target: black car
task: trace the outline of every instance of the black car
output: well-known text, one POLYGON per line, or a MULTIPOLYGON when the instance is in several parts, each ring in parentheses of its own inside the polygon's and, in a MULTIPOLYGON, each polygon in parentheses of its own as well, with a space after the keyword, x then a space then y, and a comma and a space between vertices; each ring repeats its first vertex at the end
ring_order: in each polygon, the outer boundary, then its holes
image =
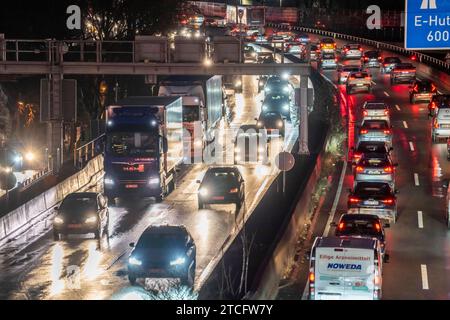
POLYGON ((288 80, 285 80, 277 76, 272 76, 267 79, 267 81, 264 90, 265 94, 282 94, 286 95, 290 94, 292 88, 288 80))
POLYGON ((271 94, 267 94, 262 104, 262 113, 276 112, 280 114, 289 121, 290 119, 291 107, 291 101, 288 94, 281 93, 283 94, 276 93, 271 94))
POLYGON ((96 239, 100 239, 104 231, 107 233, 109 222, 109 214, 107 200, 103 195, 93 192, 87 192, 85 193, 72 193, 65 197, 60 206, 55 208, 57 213, 53 221, 53 234, 56 241, 61 239, 61 235, 76 234, 86 234, 93 233, 96 239))
POLYGON ((208 204, 227 204, 232 203, 236 204, 236 211, 239 211, 245 200, 245 182, 238 168, 233 166, 228 167, 212 167, 208 169, 202 181, 197 181, 200 185, 198 195, 198 205, 199 209, 203 209, 208 204))
POLYGON ((262 63, 266 60, 271 61, 275 61, 273 54, 274 53, 268 52, 258 52, 257 55, 256 62, 258 63, 262 63))
POLYGON ((395 66, 396 65, 401 63, 401 62, 400 58, 396 57, 385 57, 383 60, 381 67, 380 66, 381 73, 390 73, 395 66))
POLYGON ((267 134, 265 130, 257 127, 259 126, 253 125, 242 125, 239 129, 235 140, 234 147, 234 163, 260 162, 264 164, 268 164, 269 150, 269 145, 267 142, 267 134))
POLYGON ((425 101, 429 102, 431 101, 433 96, 437 94, 437 88, 434 83, 428 80, 422 80, 416 79, 412 84, 410 87, 409 93, 410 103, 414 104, 418 101, 425 101))
POLYGON ((166 226, 151 226, 146 229, 138 240, 137 244, 131 243, 130 247, 134 248, 128 260, 128 279, 133 286, 138 278, 179 278, 183 285, 193 286, 195 280, 196 262, 196 248, 194 240, 186 228, 183 226, 164 225, 166 226))
POLYGON ((432 116, 436 115, 439 108, 450 108, 450 94, 437 94, 432 97, 431 101, 428 106, 429 111, 429 115, 432 116))
POLYGON ((360 141, 356 147, 352 147, 353 155, 353 162, 357 162, 362 158, 364 154, 370 153, 389 154, 393 149, 392 147, 388 147, 385 142, 377 141, 360 141))
POLYGON ((380 219, 376 215, 368 214, 343 214, 340 218, 339 223, 332 223, 331 226, 336 228, 335 231, 335 236, 340 237, 346 237, 350 236, 363 237, 377 238, 380 242, 382 255, 385 261, 387 261, 389 257, 386 253, 386 243, 385 228, 389 228, 391 226, 388 224, 383 224, 380 219))
POLYGON ((366 51, 361 59, 362 59, 362 63, 363 67, 380 67, 382 59, 380 51, 372 50, 370 51, 366 51))
POLYGON ((257 124, 258 128, 265 128, 266 132, 271 135, 275 134, 273 133, 277 133, 284 138, 285 134, 285 124, 283 119, 280 113, 278 112, 268 112, 266 113, 261 113, 260 116, 257 120, 257 124))

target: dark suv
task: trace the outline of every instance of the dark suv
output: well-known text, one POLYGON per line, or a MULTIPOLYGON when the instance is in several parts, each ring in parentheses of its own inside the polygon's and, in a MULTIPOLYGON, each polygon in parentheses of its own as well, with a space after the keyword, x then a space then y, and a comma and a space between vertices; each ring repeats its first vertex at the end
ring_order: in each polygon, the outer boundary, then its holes
POLYGON ((434 83, 428 80, 422 80, 416 79, 410 87, 409 95, 410 99, 410 103, 414 104, 418 101, 425 101, 429 102, 431 101, 433 96, 437 94, 437 88, 434 83))
POLYGON ((133 286, 138 278, 179 278, 183 285, 193 286, 195 280, 196 262, 196 248, 194 240, 188 231, 184 226, 149 226, 143 233, 136 244, 132 242, 130 245, 133 249, 128 261, 128 279, 133 286))

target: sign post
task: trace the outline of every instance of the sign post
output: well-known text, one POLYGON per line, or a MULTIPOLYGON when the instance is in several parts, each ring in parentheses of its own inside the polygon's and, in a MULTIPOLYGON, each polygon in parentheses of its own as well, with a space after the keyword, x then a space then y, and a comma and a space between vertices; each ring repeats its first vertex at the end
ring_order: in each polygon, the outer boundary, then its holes
POLYGON ((450 49, 450 1, 446 0, 405 0, 405 48, 413 50, 423 50, 450 49))

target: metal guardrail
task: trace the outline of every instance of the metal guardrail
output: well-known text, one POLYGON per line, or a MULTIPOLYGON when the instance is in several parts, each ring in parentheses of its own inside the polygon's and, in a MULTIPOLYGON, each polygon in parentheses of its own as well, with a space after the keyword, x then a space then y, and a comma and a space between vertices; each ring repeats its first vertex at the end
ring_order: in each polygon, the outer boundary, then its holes
MULTIPOLYGON (((398 46, 377 41, 344 34, 329 31, 303 27, 293 26, 292 30, 308 33, 317 34, 328 37, 339 39, 347 40, 368 45, 375 47, 378 49, 384 49, 398 53, 407 56, 417 56, 417 61, 434 66, 436 66, 450 73, 450 65, 444 61, 416 51, 406 49, 398 46)), ((288 26, 284 25, 268 23, 267 26, 276 28, 281 29, 288 29, 288 26)))
POLYGON ((102 135, 91 141, 75 149, 74 154, 74 167, 81 169, 92 159, 99 154, 104 151, 104 140, 107 135, 103 134, 102 135))
POLYGON ((25 180, 21 183, 20 182, 18 188, 19 186, 20 191, 23 191, 27 189, 33 185, 33 184, 42 180, 46 177, 53 173, 52 172, 52 171, 47 168, 45 169, 40 171, 32 176, 32 177, 25 180))

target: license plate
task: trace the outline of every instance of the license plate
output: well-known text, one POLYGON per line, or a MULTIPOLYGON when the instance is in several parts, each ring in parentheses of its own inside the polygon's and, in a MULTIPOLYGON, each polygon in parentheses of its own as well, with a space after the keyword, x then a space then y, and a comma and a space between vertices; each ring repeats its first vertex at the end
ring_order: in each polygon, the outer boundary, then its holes
POLYGON ((68 227, 70 229, 78 229, 82 227, 82 225, 80 224, 69 224, 68 227))
POLYGON ((128 189, 137 189, 139 186, 136 184, 128 184, 130 185, 126 185, 125 188, 128 189))
POLYGON ((410 72, 402 72, 402 74, 408 74, 410 72))
POLYGON ((380 174, 380 171, 376 170, 368 170, 368 174, 372 174, 376 175, 380 174))
POLYGON ((355 85, 359 86, 364 86, 364 84, 358 83, 358 84, 355 85))
POLYGON ((213 200, 224 200, 224 196, 215 196, 217 197, 213 197, 213 200))
POLYGON ((378 205, 379 203, 378 201, 372 200, 368 200, 363 203, 366 205, 378 205))

